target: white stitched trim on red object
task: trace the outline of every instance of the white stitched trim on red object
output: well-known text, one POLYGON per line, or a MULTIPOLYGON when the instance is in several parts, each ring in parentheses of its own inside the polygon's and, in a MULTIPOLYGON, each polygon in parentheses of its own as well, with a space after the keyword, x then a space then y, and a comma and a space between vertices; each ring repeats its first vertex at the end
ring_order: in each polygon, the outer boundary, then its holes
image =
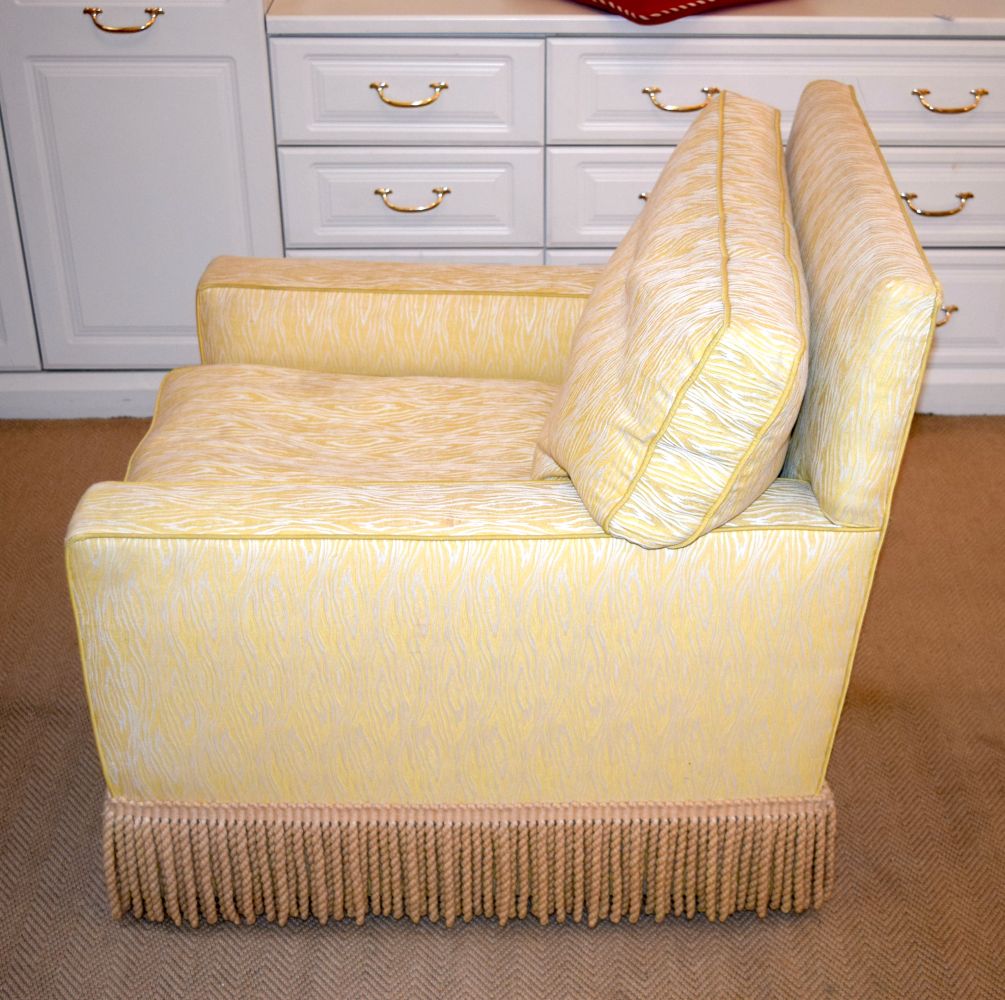
POLYGON ((717 1, 715 0, 695 0, 646 15, 629 11, 610 0, 591 0, 591 2, 602 4, 607 7, 632 20, 639 21, 645 21, 686 10, 704 6, 717 1))

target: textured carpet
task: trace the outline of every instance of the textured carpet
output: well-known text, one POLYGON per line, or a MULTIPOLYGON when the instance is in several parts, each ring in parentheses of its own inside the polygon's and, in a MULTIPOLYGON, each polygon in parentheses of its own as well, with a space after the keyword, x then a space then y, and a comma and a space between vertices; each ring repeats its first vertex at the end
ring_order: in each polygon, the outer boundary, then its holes
POLYGON ((721 926, 698 919, 588 928, 517 922, 502 929, 484 920, 452 929, 372 918, 364 928, 303 923, 191 929, 110 920, 103 895, 99 839, 102 782, 90 733, 65 583, 61 539, 73 505, 87 484, 119 477, 145 426, 140 421, 0 422, 0 519, 5 533, 0 576, 0 994, 2 998, 233 997, 549 997, 979 998, 1005 995, 1005 418, 921 418, 914 428, 829 773, 838 806, 838 876, 835 896, 821 911, 799 916, 734 916, 721 926))

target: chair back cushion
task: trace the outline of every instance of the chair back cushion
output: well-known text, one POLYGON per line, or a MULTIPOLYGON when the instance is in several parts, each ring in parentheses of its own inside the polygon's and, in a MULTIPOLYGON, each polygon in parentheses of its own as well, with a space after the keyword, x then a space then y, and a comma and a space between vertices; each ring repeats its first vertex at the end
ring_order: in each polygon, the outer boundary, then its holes
POLYGON ((851 88, 833 81, 815 81, 806 88, 799 103, 787 150, 794 216, 808 283, 811 319, 810 358, 806 397, 792 439, 784 473, 810 482, 824 512, 836 523, 865 527, 880 527, 888 514, 892 491, 922 382, 941 294, 889 172, 851 88))
POLYGON ((533 473, 540 478, 567 473, 593 517, 610 533, 648 547, 684 545, 744 510, 778 474, 804 391, 806 345, 804 284, 790 214, 777 109, 732 93, 722 93, 699 114, 649 194, 648 203, 613 256, 586 307, 573 338, 567 373, 540 437, 533 473))

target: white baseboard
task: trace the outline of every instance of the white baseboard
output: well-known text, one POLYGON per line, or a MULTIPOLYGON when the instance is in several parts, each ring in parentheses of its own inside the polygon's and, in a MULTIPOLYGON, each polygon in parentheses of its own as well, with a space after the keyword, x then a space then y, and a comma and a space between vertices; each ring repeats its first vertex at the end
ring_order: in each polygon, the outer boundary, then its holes
POLYGON ((16 372, 0 373, 0 419, 22 418, 29 419, 101 417, 148 417, 152 415, 158 388, 166 372, 160 371, 48 372, 16 372))
POLYGON ((997 368, 929 368, 917 407, 918 412, 954 415, 992 414, 1005 414, 1005 369, 997 368))
MULTIPOLYGON (((165 371, 111 371, 103 372, 0 372, 0 419, 21 418, 34 419, 131 416, 148 418, 152 415, 157 392, 165 371)), ((949 414, 1005 414, 1005 369, 978 369, 934 368, 929 370, 918 406, 918 412, 949 414)))

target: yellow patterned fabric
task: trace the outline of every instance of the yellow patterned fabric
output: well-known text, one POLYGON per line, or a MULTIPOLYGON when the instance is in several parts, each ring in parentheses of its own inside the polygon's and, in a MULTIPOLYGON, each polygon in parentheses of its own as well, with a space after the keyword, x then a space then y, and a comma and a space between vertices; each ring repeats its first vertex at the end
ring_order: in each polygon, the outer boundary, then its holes
MULTIPOLYGON (((390 537, 434 540, 440 538, 567 538, 604 537, 604 533, 586 511, 573 486, 567 480, 488 483, 349 483, 333 485, 300 485, 234 482, 177 484, 111 482, 92 485, 74 516, 72 536, 137 537, 151 534, 172 538, 198 537, 390 537)), ((810 531, 841 530, 822 514, 809 486, 801 481, 779 479, 740 516, 716 530, 722 532, 775 528, 810 531)))
MULTIPOLYGON (((799 396, 804 363, 802 282, 789 220, 776 114, 729 93, 700 116, 592 299, 563 388, 559 373, 595 272, 216 261, 197 301, 205 365, 167 378, 154 422, 123 483, 99 483, 81 500, 67 535, 67 565, 95 734, 110 794, 120 803, 176 805, 434 807, 710 802, 818 795, 823 781, 938 297, 859 111, 844 87, 811 86, 801 103, 790 151, 792 191, 812 298, 811 387, 790 449, 789 476, 771 482, 799 396), (612 392, 618 436, 589 405, 572 412, 572 386, 612 392), (574 478, 532 478, 533 443, 550 411, 544 444, 574 478), (597 418, 597 433, 564 438, 597 418)), ((771 848, 780 859, 807 849, 779 833, 771 848)), ((695 877, 714 881, 716 861, 699 862, 695 877)), ((562 472, 538 455, 536 475, 562 472)), ((443 878, 456 886, 451 855, 443 878)))
POLYGON ((802 396, 806 363, 804 284, 791 226, 777 110, 728 92, 719 96, 693 123, 650 194, 647 205, 615 253, 591 297, 574 336, 570 368, 543 431, 534 473, 541 478, 565 469, 594 517, 608 532, 646 546, 684 545, 735 516, 759 496, 779 472, 802 396))
POLYGON ((208 365, 175 370, 164 379, 152 427, 131 460, 127 479, 179 483, 203 480, 234 480, 310 484, 336 481, 485 480, 528 479, 535 440, 554 394, 555 387, 538 382, 486 379, 337 375, 252 365, 208 365))
POLYGON ((418 375, 536 380, 557 384, 561 379, 573 330, 601 269, 585 267, 474 266, 232 258, 219 258, 208 267, 197 292, 197 314, 202 360, 206 363, 251 363, 331 372, 378 375, 418 375))
POLYGON ((784 467, 787 474, 810 481, 827 515, 840 523, 877 527, 885 522, 899 463, 921 385, 941 295, 885 163, 850 87, 829 80, 808 85, 798 106, 787 153, 795 220, 812 302, 810 370, 806 396, 784 467))
POLYGON ((220 485, 101 484, 85 495, 68 533, 68 563, 90 703, 109 790, 116 797, 167 802, 478 804, 681 801, 813 794, 819 792, 879 533, 837 528, 820 515, 803 483, 778 483, 749 522, 713 531, 686 548, 651 551, 601 533, 567 481, 505 484, 362 485, 354 489, 220 485))

